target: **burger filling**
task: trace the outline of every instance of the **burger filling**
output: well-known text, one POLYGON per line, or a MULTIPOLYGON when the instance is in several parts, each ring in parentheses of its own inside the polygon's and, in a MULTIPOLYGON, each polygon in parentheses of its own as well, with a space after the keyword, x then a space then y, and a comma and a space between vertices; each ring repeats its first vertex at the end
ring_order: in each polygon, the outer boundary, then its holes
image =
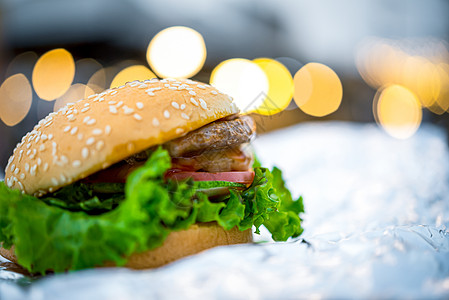
MULTIPOLYGON (((210 196, 219 196, 229 194, 229 188, 243 189, 249 186, 254 178, 254 173, 251 169, 254 159, 249 143, 255 134, 255 124, 249 116, 232 116, 227 118, 218 120, 189 133, 184 136, 161 145, 169 152, 171 159, 171 167, 166 173, 165 178, 175 180, 186 180, 191 178, 196 182, 215 182, 208 184, 204 183, 198 184, 198 189, 210 196)), ((128 176, 131 172, 144 164, 154 149, 150 149, 132 156, 106 169, 96 173, 84 179, 84 183, 106 182, 125 183, 128 176)))

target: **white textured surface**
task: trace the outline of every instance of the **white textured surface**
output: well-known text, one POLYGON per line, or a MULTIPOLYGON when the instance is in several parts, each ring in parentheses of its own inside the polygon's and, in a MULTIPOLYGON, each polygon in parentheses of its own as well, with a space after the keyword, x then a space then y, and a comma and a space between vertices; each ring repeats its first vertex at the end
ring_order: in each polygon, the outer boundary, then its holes
MULTIPOLYGON (((154 271, 134 271, 123 269, 90 270, 48 277, 29 284, 27 278, 7 270, 0 270, 0 299, 132 299, 192 299, 215 298, 221 299, 338 298, 449 298, 449 215, 449 154, 445 133, 437 127, 425 125, 410 140, 400 141, 389 137, 374 125, 365 125, 345 123, 317 123, 300 125, 260 137, 254 143, 261 160, 268 165, 276 164, 283 170, 294 195, 303 194, 306 208, 303 238, 285 243, 270 243, 216 248, 154 271)), ((257 240, 268 240, 268 233, 264 232, 257 240)))

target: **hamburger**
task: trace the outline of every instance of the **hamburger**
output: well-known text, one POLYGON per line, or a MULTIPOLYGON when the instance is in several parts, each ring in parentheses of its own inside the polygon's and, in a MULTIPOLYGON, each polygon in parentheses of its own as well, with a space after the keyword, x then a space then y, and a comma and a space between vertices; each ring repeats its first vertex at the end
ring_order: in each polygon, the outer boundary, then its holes
POLYGON ((5 172, 5 181, 0 183, 0 254, 32 272, 44 273, 50 270, 57 272, 103 266, 125 266, 138 269, 158 267, 183 257, 216 246, 251 242, 253 229, 257 235, 262 224, 270 231, 274 240, 283 241, 302 234, 300 214, 303 210, 302 199, 293 200, 283 181, 281 171, 274 167, 272 171, 260 166, 249 145, 255 135, 256 127, 251 117, 241 115, 232 98, 209 85, 190 80, 152 79, 144 81, 136 81, 69 104, 41 120, 18 144, 8 162, 5 172))

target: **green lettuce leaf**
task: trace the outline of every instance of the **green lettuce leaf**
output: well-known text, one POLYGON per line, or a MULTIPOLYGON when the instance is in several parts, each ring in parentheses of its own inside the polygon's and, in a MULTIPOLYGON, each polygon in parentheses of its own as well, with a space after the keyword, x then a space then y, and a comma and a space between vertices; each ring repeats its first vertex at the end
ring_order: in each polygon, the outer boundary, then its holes
MULTIPOLYGON (((130 174, 125 186, 114 184, 90 184, 76 183, 61 189, 50 195, 40 199, 7 188, 4 183, 0 181, 0 242, 7 248, 14 244, 19 263, 30 271, 44 273, 49 269, 57 272, 87 268, 101 265, 108 261, 122 266, 130 254, 155 248, 161 245, 171 231, 186 229, 196 222, 216 222, 226 230, 237 226, 242 231, 254 226, 258 234, 260 226, 264 225, 272 234, 274 240, 284 241, 290 237, 299 235, 302 231, 299 213, 303 212, 302 199, 293 200, 283 181, 281 171, 275 168, 272 173, 267 168, 256 167, 254 183, 247 189, 242 191, 240 186, 232 187, 228 197, 219 202, 210 201, 206 194, 198 191, 199 185, 190 180, 178 182, 166 181, 163 176, 171 164, 171 159, 166 150, 159 148, 153 152, 145 164, 130 174)), ((203 186, 220 187, 221 182, 212 182, 203 186)))

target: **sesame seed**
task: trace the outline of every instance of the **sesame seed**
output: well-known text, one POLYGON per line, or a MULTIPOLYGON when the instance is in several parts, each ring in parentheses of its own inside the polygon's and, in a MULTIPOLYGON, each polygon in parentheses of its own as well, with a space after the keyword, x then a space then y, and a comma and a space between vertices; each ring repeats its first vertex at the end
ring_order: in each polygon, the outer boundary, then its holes
POLYGON ((100 140, 100 142, 99 140, 96 144, 96 148, 99 152, 104 146, 104 142, 100 140))
POLYGON ((71 128, 71 126, 66 126, 63 131, 66 132, 68 132, 71 128))
POLYGON ((115 106, 109 106, 109 111, 113 114, 117 114, 117 110, 115 106))
POLYGON ((177 90, 177 87, 171 86, 168 88, 171 90, 177 90))
POLYGON ((86 159, 88 156, 89 152, 88 148, 84 147, 81 152, 82 158, 86 159))
POLYGON ((98 95, 95 94, 88 96, 88 99, 90 99, 97 96, 98 95))
POLYGON ((22 191, 22 195, 24 193, 23 189, 24 190, 23 184, 19 181, 17 181, 17 182, 19 186, 22 191))
POLYGON ((83 113, 89 110, 91 108, 89 107, 83 107, 85 108, 81 109, 81 113, 82 111, 83 113))
POLYGON ((35 141, 37 144, 39 142, 40 138, 38 135, 35 141))
POLYGON ((156 118, 155 117, 152 121, 152 124, 155 126, 159 126, 160 124, 158 119, 156 118))
POLYGON ((29 142, 26 146, 27 150, 28 149, 32 146, 31 145, 29 142))
POLYGON ((58 185, 58 180, 57 179, 53 177, 52 179, 51 177, 51 180, 53 184, 54 185, 58 185))
POLYGON ((184 88, 188 91, 194 90, 192 89, 194 88, 189 87, 184 88))
POLYGON ((139 121, 143 119, 142 118, 139 114, 135 113, 133 116, 135 119, 139 121))
POLYGON ((213 90, 210 92, 215 95, 219 94, 218 93, 217 91, 213 90))
POLYGON ((48 137, 49 140, 52 140, 53 138, 53 134, 49 134, 48 137))
POLYGON ((193 98, 190 98, 191 103, 192 103, 196 106, 198 106, 199 105, 197 101, 193 98))
POLYGON ((83 138, 83 134, 81 133, 80 132, 77 136, 78 140, 80 140, 80 142, 83 138))
POLYGON ((200 104, 203 109, 207 109, 207 105, 205 101, 201 98, 199 100, 200 104))
POLYGON ((111 126, 110 125, 106 125, 105 130, 105 134, 108 135, 110 134, 111 130, 111 126))
POLYGON ((52 123, 52 121, 50 121, 46 123, 45 122, 44 127, 47 127, 51 125, 52 123))
POLYGON ((154 96, 156 95, 152 92, 148 92, 146 93, 150 96, 154 96))
POLYGON ((181 114, 182 118, 183 118, 187 120, 191 119, 190 118, 187 114, 183 113, 181 114))
POLYGON ((123 107, 124 113, 125 115, 129 115, 133 113, 134 111, 133 109, 128 107, 126 105, 123 107))
POLYGON ((198 84, 197 87, 201 89, 206 89, 206 87, 202 85, 198 84))
POLYGON ((39 151, 44 151, 46 148, 44 144, 41 144, 39 148, 39 151))
POLYGON ((190 92, 189 90, 189 94, 195 96, 196 95, 196 91, 195 93, 192 89, 190 92))
POLYGON ((87 116, 83 119, 83 123, 85 123, 89 121, 91 117, 90 116, 87 116))
POLYGON ((12 182, 8 177, 7 179, 7 183, 8 187, 12 187, 13 183, 12 182))
POLYGON ((66 177, 62 174, 61 173, 60 178, 62 183, 65 183, 67 181, 66 177))
POLYGON ((51 187, 47 190, 51 193, 54 191, 54 188, 51 187))
POLYGON ((167 120, 170 116, 170 114, 168 110, 165 110, 164 112, 164 116, 167 120))
POLYGON ((49 164, 47 163, 45 163, 43 167, 43 171, 46 172, 48 170, 49 164))
POLYGON ((108 104, 111 105, 118 103, 115 101, 109 101, 108 104))
POLYGON ((141 102, 137 102, 136 105, 137 108, 141 110, 142 109, 144 108, 144 104, 141 102))
POLYGON ((19 177, 21 180, 25 179, 25 173, 21 173, 19 177))
POLYGON ((88 125, 93 125, 97 122, 96 121, 95 119, 91 119, 87 122, 85 123, 88 125))
POLYGON ((179 109, 179 104, 178 103, 173 101, 171 104, 172 104, 172 105, 175 109, 179 109))
POLYGON ((46 134, 42 134, 41 138, 43 142, 44 141, 48 139, 46 138, 48 138, 46 134))
POLYGON ((10 171, 13 172, 15 168, 15 164, 12 164, 10 168, 10 171))
POLYGON ((76 127, 75 127, 71 129, 70 133, 71 135, 75 135, 77 132, 78 128, 76 127))
POLYGON ((74 167, 78 167, 81 166, 81 161, 77 160, 76 160, 72 162, 72 166, 74 167))
POLYGON ((84 107, 86 107, 90 106, 90 103, 86 103, 85 102, 84 107))
POLYGON ((69 161, 67 157, 63 155, 60 157, 60 159, 62 164, 64 165, 68 163, 69 161))
POLYGON ((146 88, 147 86, 147 85, 143 83, 139 85, 138 88, 146 88))
POLYGON ((26 154, 28 157, 31 153, 31 149, 30 149, 28 150, 27 150, 26 154))
POLYGON ((20 162, 22 157, 23 151, 24 150, 20 150, 19 153, 18 161, 20 162))
POLYGON ((86 140, 86 145, 91 145, 95 142, 95 138, 93 137, 91 137, 86 140))
POLYGON ((128 152, 130 152, 134 151, 135 147, 133 143, 131 141, 129 144, 128 142, 127 148, 128 152))
POLYGON ((92 134, 94 135, 98 135, 97 136, 102 134, 102 130, 97 128, 97 129, 92 130, 92 134))
POLYGON ((165 87, 170 87, 170 85, 168 84, 164 84, 165 87))
POLYGON ((123 104, 123 101, 119 101, 116 106, 116 108, 120 108, 123 104))
POLYGON ((71 115, 67 116, 68 120, 71 122, 76 120, 76 118, 73 114, 69 114, 71 115))
POLYGON ((175 132, 177 133, 175 134, 180 134, 184 133, 184 130, 181 128, 177 128, 175 132))
POLYGON ((183 110, 187 107, 186 106, 185 104, 181 104, 180 109, 183 110))
POLYGON ((36 174, 37 165, 33 165, 30 169, 30 175, 35 176, 36 174))
POLYGON ((41 158, 39 158, 41 157, 37 158, 37 165, 40 166, 42 162, 41 158))
POLYGON ((114 95, 118 93, 119 92, 115 90, 111 92, 110 91, 110 95, 114 95))
POLYGON ((17 168, 14 170, 14 174, 17 175, 19 172, 19 168, 17 168))

